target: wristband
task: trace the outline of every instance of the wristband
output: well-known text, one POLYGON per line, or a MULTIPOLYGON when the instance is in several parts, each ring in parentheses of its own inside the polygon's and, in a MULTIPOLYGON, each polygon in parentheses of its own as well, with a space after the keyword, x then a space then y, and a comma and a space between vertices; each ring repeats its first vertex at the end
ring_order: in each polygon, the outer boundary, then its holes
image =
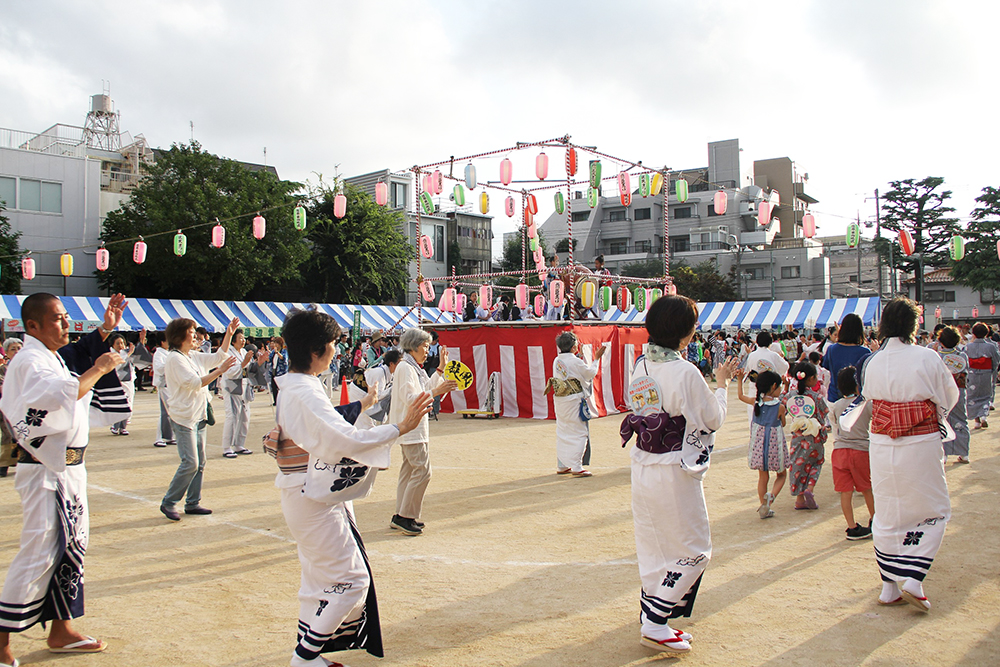
POLYGON ((106 335, 110 335, 113 331, 113 330, 106 329, 102 326, 100 326, 99 329, 100 332, 106 335))

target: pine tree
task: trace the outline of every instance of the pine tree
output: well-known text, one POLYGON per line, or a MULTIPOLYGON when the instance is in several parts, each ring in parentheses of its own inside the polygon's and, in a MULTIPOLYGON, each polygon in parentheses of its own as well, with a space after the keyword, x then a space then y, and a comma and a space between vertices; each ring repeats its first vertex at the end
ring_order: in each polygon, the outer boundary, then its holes
POLYGON ((1000 261, 998 261, 998 242, 1000 242, 1000 190, 988 185, 976 199, 981 205, 970 212, 974 223, 962 233, 966 240, 965 256, 962 260, 953 263, 951 274, 956 281, 975 290, 983 292, 988 296, 996 290, 1000 290, 1000 261))

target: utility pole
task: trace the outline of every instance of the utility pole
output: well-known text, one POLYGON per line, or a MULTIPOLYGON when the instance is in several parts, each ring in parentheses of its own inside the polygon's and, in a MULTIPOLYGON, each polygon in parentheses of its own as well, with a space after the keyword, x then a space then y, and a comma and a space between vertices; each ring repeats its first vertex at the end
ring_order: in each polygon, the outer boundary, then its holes
MULTIPOLYGON (((878 271, 877 282, 878 296, 881 304, 883 297, 883 277, 881 252, 878 252, 878 243, 881 237, 880 232, 879 190, 875 188, 876 212, 876 228, 875 245, 877 252, 877 273, 878 271)), ((891 250, 891 242, 890 247, 891 250)))
MULTIPOLYGON (((861 258, 862 250, 861 251, 862 243, 862 238, 859 230, 859 234, 857 250, 857 296, 861 298, 862 272, 862 256, 861 258)), ((860 214, 858 210, 857 215, 857 224, 860 231, 860 214)))

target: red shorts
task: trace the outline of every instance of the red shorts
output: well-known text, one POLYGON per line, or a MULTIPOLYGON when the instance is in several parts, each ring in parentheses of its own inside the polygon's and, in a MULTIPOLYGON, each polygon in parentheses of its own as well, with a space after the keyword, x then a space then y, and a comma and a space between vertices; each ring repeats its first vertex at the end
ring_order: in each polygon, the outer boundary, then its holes
POLYGON ((872 489, 869 462, 869 452, 845 448, 833 449, 832 458, 832 470, 835 492, 866 491, 872 489))

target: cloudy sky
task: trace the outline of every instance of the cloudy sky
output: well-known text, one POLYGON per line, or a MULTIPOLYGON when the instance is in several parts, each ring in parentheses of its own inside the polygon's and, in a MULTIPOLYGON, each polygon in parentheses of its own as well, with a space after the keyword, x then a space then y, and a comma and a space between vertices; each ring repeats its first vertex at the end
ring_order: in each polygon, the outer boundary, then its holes
MULTIPOLYGON (((808 172, 821 234, 839 233, 853 216, 874 217, 873 191, 896 179, 943 176, 960 216, 966 218, 981 187, 1000 184, 995 44, 989 28, 1000 20, 1000 4, 983 0, 961 3, 917 0, 717 0, 592 2, 588 0, 379 0, 196 1, 6 0, 0 30, 0 127, 37 132, 55 123, 82 125, 92 95, 108 80, 125 129, 163 147, 194 137, 209 151, 240 160, 263 162, 263 149, 282 177, 295 180, 410 166, 570 134, 575 142, 652 166, 682 168, 706 166, 708 141, 739 138, 747 160, 789 156, 808 172)), ((493 225, 498 237, 515 226, 501 213, 493 225)))

